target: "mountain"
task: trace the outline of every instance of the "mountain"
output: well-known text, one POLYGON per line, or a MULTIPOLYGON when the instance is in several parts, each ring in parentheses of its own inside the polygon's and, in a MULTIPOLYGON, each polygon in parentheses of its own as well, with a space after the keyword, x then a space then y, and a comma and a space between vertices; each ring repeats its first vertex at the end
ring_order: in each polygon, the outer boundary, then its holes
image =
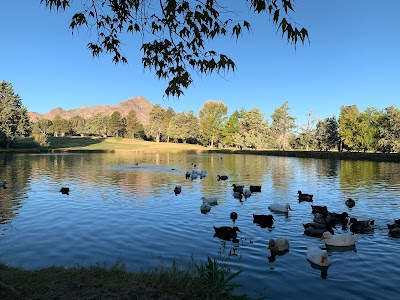
POLYGON ((137 96, 139 97, 132 98, 115 105, 89 106, 85 106, 70 110, 65 110, 59 107, 52 110, 47 113, 43 114, 38 113, 34 112, 28 112, 29 117, 32 122, 36 122, 38 120, 43 118, 53 120, 56 115, 60 115, 63 119, 69 119, 76 115, 79 115, 84 118, 87 119, 99 113, 106 115, 110 115, 116 111, 120 112, 123 117, 127 115, 130 110, 135 110, 138 118, 142 124, 149 124, 149 115, 154 105, 143 97, 137 96))

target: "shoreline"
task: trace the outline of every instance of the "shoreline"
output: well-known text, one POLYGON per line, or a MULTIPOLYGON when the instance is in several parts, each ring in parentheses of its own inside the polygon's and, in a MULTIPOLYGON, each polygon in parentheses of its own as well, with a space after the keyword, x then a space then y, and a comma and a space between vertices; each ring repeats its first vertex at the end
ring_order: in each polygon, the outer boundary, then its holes
POLYGON ((382 153, 360 152, 348 152, 326 151, 321 151, 289 150, 285 151, 279 150, 247 150, 225 149, 170 149, 166 148, 140 149, 82 149, 60 148, 55 148, 49 149, 45 148, 37 149, 10 148, 12 149, 0 149, 0 154, 23 154, 68 153, 109 153, 113 154, 134 152, 137 153, 181 153, 194 154, 207 153, 230 154, 242 154, 255 155, 276 156, 287 157, 308 158, 321 159, 344 160, 377 161, 375 162, 400 162, 400 153, 382 153))

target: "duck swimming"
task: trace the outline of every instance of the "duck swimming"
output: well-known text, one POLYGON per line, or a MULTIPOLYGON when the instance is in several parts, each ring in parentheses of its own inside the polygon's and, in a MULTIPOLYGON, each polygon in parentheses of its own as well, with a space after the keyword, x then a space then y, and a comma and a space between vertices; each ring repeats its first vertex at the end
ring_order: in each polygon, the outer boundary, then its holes
POLYGON ((238 192, 242 193, 244 189, 244 186, 237 186, 236 184, 232 184, 233 190, 233 192, 238 192))
POLYGON ((321 206, 315 205, 311 205, 312 210, 312 214, 314 214, 318 213, 323 215, 324 216, 328 215, 328 211, 327 206, 321 206))
POLYGON ((275 220, 271 214, 267 215, 260 214, 260 215, 253 214, 253 223, 255 223, 259 225, 260 227, 265 228, 272 228, 274 221, 275 220))
POLYGON ((270 250, 271 254, 274 253, 288 251, 289 249, 289 242, 286 238, 280 237, 276 239, 270 239, 268 245, 268 249, 270 250))
POLYGON ((316 223, 309 223, 303 224, 304 230, 304 234, 308 236, 314 237, 321 238, 324 232, 328 231, 332 234, 334 234, 335 224, 336 223, 331 221, 326 224, 316 223))
POLYGON ((350 218, 350 231, 353 233, 369 233, 374 230, 374 220, 370 220, 358 221, 356 218, 352 217, 354 218, 350 218))
POLYGON ((289 204, 283 205, 282 205, 278 203, 275 203, 271 204, 268 208, 272 211, 280 212, 284 213, 288 213, 289 210, 292 210, 289 204))
POLYGON ((256 186, 250 185, 249 188, 251 192, 252 193, 257 192, 261 192, 261 186, 256 186))
POLYGON ((326 245, 342 247, 340 246, 350 246, 355 245, 355 242, 358 236, 357 234, 343 233, 344 234, 333 235, 329 232, 324 232, 320 239, 324 241, 326 245))
POLYGON ((299 201, 303 201, 312 202, 313 200, 313 195, 309 194, 302 193, 299 189, 298 194, 299 201))
POLYGON ((211 205, 218 205, 217 198, 207 198, 203 196, 201 199, 203 202, 203 203, 207 203, 211 205))
POLYGON ((327 251, 325 250, 320 249, 319 247, 312 243, 308 243, 307 246, 307 256, 306 254, 307 260, 308 260, 313 263, 320 266, 329 266, 331 263, 328 256, 327 251))
POLYGON ((180 194, 182 189, 181 190, 181 186, 177 186, 174 188, 174 192, 176 196, 179 194, 180 194))
POLYGON ((352 198, 348 198, 345 202, 346 205, 350 208, 354 207, 355 206, 355 202, 352 198))
POLYGON ((239 228, 237 226, 231 227, 227 226, 217 227, 213 226, 215 231, 215 235, 214 236, 224 240, 228 240, 236 239, 237 237, 237 232, 241 232, 239 228))
POLYGON ((228 176, 224 175, 217 175, 217 177, 218 181, 223 180, 227 180, 228 178, 228 176))
POLYGON ((230 214, 230 218, 234 223, 238 217, 237 213, 235 212, 231 212, 230 214))
POLYGON ((67 187, 62 187, 60 190, 61 193, 64 194, 69 195, 69 193, 70 189, 67 187))

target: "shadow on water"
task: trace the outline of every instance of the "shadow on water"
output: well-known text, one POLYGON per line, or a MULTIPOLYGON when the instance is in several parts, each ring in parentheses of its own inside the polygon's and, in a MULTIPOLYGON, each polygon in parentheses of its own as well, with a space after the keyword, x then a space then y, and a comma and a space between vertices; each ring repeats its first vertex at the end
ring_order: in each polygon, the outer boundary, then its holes
POLYGON ((310 264, 312 268, 320 271, 321 273, 321 278, 323 279, 327 279, 328 271, 329 266, 321 266, 314 263, 308 260, 307 260, 310 264))
POLYGON ((282 251, 271 253, 271 256, 268 257, 268 261, 271 263, 276 261, 276 257, 278 256, 282 256, 289 252, 289 249, 288 249, 284 251, 282 251))

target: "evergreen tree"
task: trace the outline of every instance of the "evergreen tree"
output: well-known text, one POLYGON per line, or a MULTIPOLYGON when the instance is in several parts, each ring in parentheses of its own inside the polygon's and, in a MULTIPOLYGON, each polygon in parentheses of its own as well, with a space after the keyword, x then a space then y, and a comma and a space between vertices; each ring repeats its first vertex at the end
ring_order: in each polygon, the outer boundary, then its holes
POLYGON ((19 136, 27 136, 31 133, 32 127, 31 123, 28 116, 27 110, 22 104, 20 96, 14 92, 12 84, 7 82, 3 80, 0 83, 0 146, 2 145, 9 149, 11 143, 19 136))
POLYGON ((137 112, 134 110, 130 110, 126 118, 126 128, 127 136, 133 139, 136 137, 134 136, 138 136, 140 131, 144 128, 137 117, 137 112))
POLYGON ((283 105, 278 108, 274 110, 274 112, 271 116, 272 120, 271 129, 271 134, 275 141, 275 146, 279 149, 283 149, 287 148, 288 144, 288 139, 294 128, 296 127, 295 122, 295 118, 289 115, 290 111, 287 100, 283 105))

